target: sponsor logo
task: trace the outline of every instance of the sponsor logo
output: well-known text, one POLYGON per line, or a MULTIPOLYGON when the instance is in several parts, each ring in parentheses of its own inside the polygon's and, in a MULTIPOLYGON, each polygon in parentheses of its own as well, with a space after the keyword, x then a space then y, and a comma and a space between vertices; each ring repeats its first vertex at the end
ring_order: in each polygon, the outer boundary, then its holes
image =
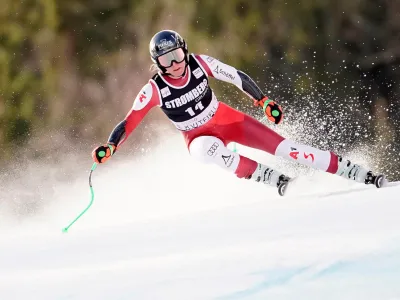
POLYGON ((232 80, 236 79, 235 78, 235 76, 229 73, 221 68, 217 65, 215 69, 214 70, 215 73, 220 74, 232 80))
POLYGON ((202 70, 200 68, 196 68, 193 72, 193 75, 198 79, 204 74, 202 70))
POLYGON ((151 101, 152 97, 152 88, 150 84, 148 82, 137 95, 134 101, 132 108, 133 110, 138 111, 142 109, 151 101))
POLYGON ((139 99, 139 100, 142 104, 143 102, 146 98, 145 92, 142 93, 144 94, 140 94, 139 99))
POLYGON ((289 155, 294 159, 297 160, 298 158, 298 156, 299 152, 297 151, 292 151, 292 153, 291 151, 289 155))
POLYGON ((273 169, 267 168, 266 168, 263 175, 263 182, 270 182, 272 173, 273 173, 273 169))
POLYGON ((304 158, 307 159, 308 159, 310 156, 313 163, 314 161, 314 155, 312 153, 308 154, 304 153, 304 158))
POLYGON ((171 93, 168 86, 164 88, 160 91, 163 98, 167 97, 167 96, 171 95, 171 93))
POLYGON ((289 156, 296 160, 298 159, 298 155, 299 153, 296 148, 292 147, 291 148, 291 153, 290 151, 289 156))
POLYGON ((158 46, 160 50, 164 50, 170 48, 174 46, 174 43, 173 42, 169 40, 164 39, 162 40, 161 40, 158 46))
POLYGON ((207 56, 206 60, 210 63, 212 63, 215 59, 213 57, 207 56))
POLYGON ((194 101, 199 102, 209 88, 208 85, 207 79, 204 79, 203 81, 190 91, 184 94, 178 98, 176 98, 170 101, 166 101, 165 103, 165 107, 168 108, 175 108, 180 107, 190 102, 194 101))
POLYGON ((230 167, 232 164, 234 160, 234 156, 230 155, 229 156, 221 155, 223 160, 224 160, 225 165, 228 167, 230 167))
POLYGON ((207 152, 208 155, 210 156, 214 156, 215 153, 219 146, 219 144, 215 142, 213 144, 207 152))
MULTIPOLYGON (((290 151, 289 156, 296 160, 298 160, 298 156, 300 153, 296 148, 292 147, 290 148, 291 152, 290 151)), ((313 163, 315 159, 315 158, 313 153, 306 154, 308 153, 303 152, 303 155, 305 159, 309 159, 310 158, 313 163)))

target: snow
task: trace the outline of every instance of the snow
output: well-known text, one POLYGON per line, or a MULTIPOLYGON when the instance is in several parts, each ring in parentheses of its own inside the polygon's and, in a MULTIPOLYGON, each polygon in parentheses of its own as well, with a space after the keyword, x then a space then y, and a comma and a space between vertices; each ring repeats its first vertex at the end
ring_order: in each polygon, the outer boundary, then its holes
MULTIPOLYGON (((190 158, 180 137, 164 143, 139 160, 120 159, 116 156, 94 171, 92 180, 95 194, 94 205, 66 234, 61 231, 91 200, 86 173, 75 179, 73 183, 57 187, 55 200, 36 216, 15 225, 11 217, 0 223, 0 299, 38 299, 42 300, 81 299, 175 299, 213 299, 218 300, 249 299, 264 299, 285 300, 291 299, 390 300, 400 299, 400 218, 399 187, 377 189, 350 182, 332 175, 316 172, 302 179, 306 183, 316 183, 315 187, 298 186, 295 190, 302 194, 285 198, 279 197, 275 190, 259 184, 239 179, 213 166, 201 165, 190 158)), ((241 148, 240 150, 273 165, 280 165, 280 161, 261 153, 241 148)), ((296 173, 292 166, 281 165, 289 172, 296 173)))

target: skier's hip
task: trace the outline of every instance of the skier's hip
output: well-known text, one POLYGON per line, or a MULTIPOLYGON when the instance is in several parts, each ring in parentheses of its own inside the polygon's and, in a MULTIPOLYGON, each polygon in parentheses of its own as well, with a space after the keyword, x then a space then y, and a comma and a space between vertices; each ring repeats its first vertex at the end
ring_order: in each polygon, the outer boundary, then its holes
POLYGON ((241 112, 236 110, 228 105, 222 102, 217 101, 216 106, 215 113, 211 116, 209 120, 200 126, 186 131, 181 131, 185 139, 187 146, 189 146, 193 139, 200 136, 210 135, 219 138, 225 145, 232 141, 240 140, 240 136, 242 136, 242 131, 241 125, 245 118, 245 114, 241 112))

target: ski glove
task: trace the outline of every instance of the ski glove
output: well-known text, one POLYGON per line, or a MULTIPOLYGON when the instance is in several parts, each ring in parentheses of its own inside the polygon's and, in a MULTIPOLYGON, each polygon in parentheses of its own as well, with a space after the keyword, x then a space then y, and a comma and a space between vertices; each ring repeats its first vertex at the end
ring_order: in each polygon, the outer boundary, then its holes
POLYGON ((107 161, 114 153, 116 148, 116 146, 112 144, 105 144, 107 145, 103 145, 96 148, 92 151, 92 155, 94 162, 99 163, 103 163, 107 161))
POLYGON ((254 100, 254 104, 257 106, 261 106, 266 116, 270 121, 276 123, 274 124, 279 124, 282 122, 283 118, 283 114, 281 106, 272 100, 268 99, 268 97, 264 97, 263 99, 259 100, 254 100))

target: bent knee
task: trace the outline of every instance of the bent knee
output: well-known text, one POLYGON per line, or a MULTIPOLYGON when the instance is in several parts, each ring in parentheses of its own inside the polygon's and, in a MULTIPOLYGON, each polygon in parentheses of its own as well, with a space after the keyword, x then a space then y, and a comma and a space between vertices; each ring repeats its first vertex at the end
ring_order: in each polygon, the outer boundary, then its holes
POLYGON ((205 163, 212 162, 213 160, 218 154, 225 146, 221 139, 211 136, 201 136, 194 139, 191 143, 189 147, 189 151, 191 155, 196 159, 200 161, 205 163))
POLYGON ((239 163, 240 155, 228 149, 225 145, 222 140, 212 136, 201 136, 194 139, 191 143, 189 147, 189 151, 191 155, 196 159, 204 163, 213 163, 218 165, 223 168, 234 172, 237 168, 239 163))

